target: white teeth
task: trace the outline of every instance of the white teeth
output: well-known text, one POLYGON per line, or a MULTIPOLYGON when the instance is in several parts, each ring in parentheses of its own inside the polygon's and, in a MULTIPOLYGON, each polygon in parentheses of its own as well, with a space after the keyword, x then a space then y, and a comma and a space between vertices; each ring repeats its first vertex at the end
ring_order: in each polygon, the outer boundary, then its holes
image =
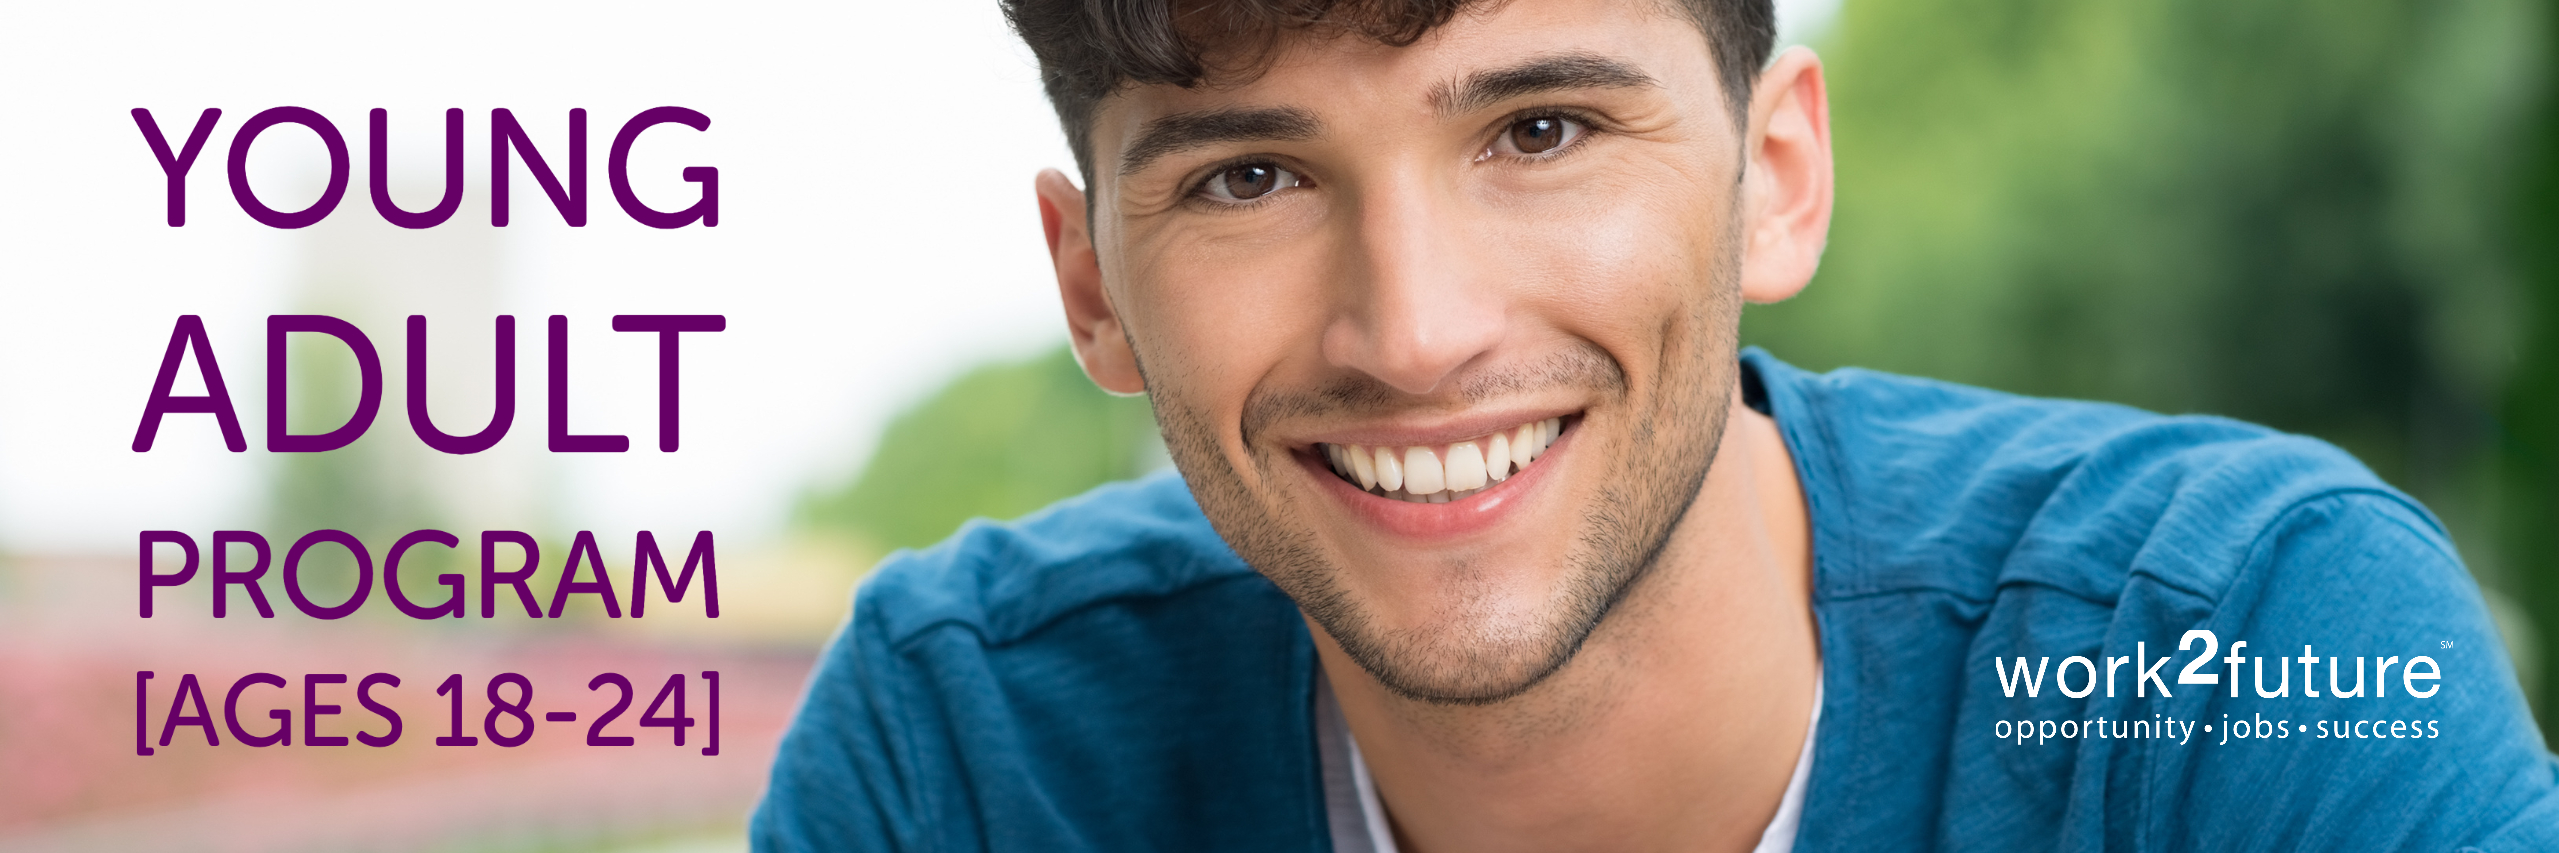
POLYGON ((1561 418, 1548 418, 1482 437, 1440 446, 1390 446, 1320 445, 1331 468, 1340 476, 1384 497, 1418 503, 1443 503, 1463 499, 1509 478, 1535 461, 1560 434, 1561 418))
POLYGON ((1479 445, 1471 441, 1455 443, 1449 446, 1445 459, 1446 486, 1451 490, 1466 491, 1481 488, 1486 484, 1488 477, 1484 455, 1479 445))
POLYGON ((1427 447, 1417 446, 1406 449, 1404 460, 1405 489, 1411 493, 1427 495, 1439 492, 1446 488, 1446 473, 1439 457, 1427 447))
POLYGON ((1373 463, 1377 473, 1378 486, 1390 492, 1402 489, 1405 484, 1403 467, 1393 448, 1387 447, 1376 447, 1372 451, 1373 463))

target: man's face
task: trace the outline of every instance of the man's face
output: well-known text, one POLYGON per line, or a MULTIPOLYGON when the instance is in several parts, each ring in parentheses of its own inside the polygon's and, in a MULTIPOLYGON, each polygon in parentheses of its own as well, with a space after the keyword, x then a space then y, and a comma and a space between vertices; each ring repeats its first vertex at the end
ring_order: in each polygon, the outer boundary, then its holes
POLYGON ((1517 0, 1463 13, 1409 48, 1303 34, 1285 42, 1268 72, 1241 86, 1137 86, 1106 100, 1095 119, 1093 245, 1108 301, 1142 370, 1174 459, 1219 533, 1386 687, 1410 697, 1443 702, 1489 702, 1520 693, 1562 665, 1660 550, 1703 483, 1733 395, 1742 144, 1702 32, 1668 5, 1650 0, 1517 0))

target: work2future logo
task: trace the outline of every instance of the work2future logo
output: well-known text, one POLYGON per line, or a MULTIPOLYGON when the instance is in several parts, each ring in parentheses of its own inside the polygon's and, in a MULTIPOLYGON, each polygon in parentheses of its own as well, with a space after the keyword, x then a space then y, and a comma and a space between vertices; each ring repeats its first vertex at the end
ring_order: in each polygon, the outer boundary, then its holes
MULTIPOLYGON (((345 137, 327 117, 306 107, 278 106, 257 113, 234 130, 228 149, 226 172, 233 199, 252 219, 274 228, 295 229, 317 224, 331 214, 344 198, 351 175, 351 160, 345 137), (317 201, 299 211, 277 211, 258 198, 249 182, 248 155, 261 134, 282 124, 301 125, 317 135, 329 158, 328 180, 317 201)), ((588 225, 588 113, 583 108, 569 110, 565 177, 554 170, 511 111, 501 107, 489 113, 489 171, 490 225, 509 226, 511 155, 517 156, 570 227, 588 225)), ((630 184, 630 154, 644 131, 659 124, 676 124, 707 132, 711 122, 704 113, 678 105, 643 110, 624 123, 612 140, 605 168, 616 203, 635 221, 654 228, 675 229, 698 222, 706 228, 719 225, 719 174, 715 167, 693 166, 681 169, 681 180, 701 185, 697 202, 679 211, 660 211, 644 205, 630 184)), ((409 229, 433 228, 449 220, 459 209, 464 185, 464 115, 461 109, 445 110, 445 188, 437 205, 422 211, 407 211, 391 198, 389 183, 388 111, 376 108, 369 115, 368 187, 375 210, 388 222, 409 229)), ((223 114, 217 107, 203 110, 181 145, 171 146, 171 139, 147 107, 130 111, 167 180, 166 224, 175 228, 187 224, 187 179, 223 114)))
MULTIPOLYGON (((2054 668, 2052 658, 1994 657, 1992 669, 2005 698, 2038 698, 2049 673, 2052 686, 2070 699, 2085 699, 2103 688, 2107 698, 2118 697, 2124 669, 2131 669, 2131 697, 2174 698, 2166 672, 2174 671, 2174 684, 2205 687, 2207 696, 2227 678, 2228 697, 2239 700, 2244 679, 2260 700, 2292 697, 2291 671, 2297 663, 2303 675, 2300 695, 2306 698, 2349 699, 2390 697, 2394 667, 2402 700, 2430 700, 2440 692, 2441 667, 2431 655, 2351 657, 2352 682, 2344 683, 2348 658, 2316 655, 2315 646, 2304 644, 2300 657, 2264 657, 2244 654, 2248 641, 2232 641, 2228 656, 2218 657, 2219 639, 2211 630, 2197 629, 2184 633, 2175 652, 2201 651, 2174 670, 2177 654, 2149 657, 2146 642, 2137 642, 2131 656, 2067 656, 2054 668), (2327 690, 2320 692, 2318 671, 2325 665, 2327 690)), ((2066 744, 2094 741, 2164 741, 2182 746, 2202 737, 2207 744, 2369 740, 2432 740, 2444 736, 2441 720, 2392 718, 2414 706, 2357 704, 2337 706, 2260 705, 2192 719, 2135 707, 2090 705, 2064 718, 1995 719, 1989 727, 1992 738, 2041 747, 2056 739, 2066 744)))
MULTIPOLYGON (((2241 655, 2249 643, 2243 640, 2232 642, 2229 655, 2218 659, 2227 669, 2229 697, 2240 697, 2242 667, 2249 669, 2258 698, 2281 698, 2291 695, 2289 675, 2296 662, 2303 673, 2302 696, 2320 698, 2316 676, 2324 661, 2331 699, 2367 696, 2365 677, 2367 659, 2372 663, 2374 678, 2369 695, 2376 698, 2388 696, 2391 669, 2397 666, 2402 693, 2418 699, 2432 698, 2440 688, 2441 668, 2431 656, 2419 655, 2402 660, 2400 656, 2352 657, 2352 686, 2341 686, 2342 658, 2335 656, 2322 658, 2306 643, 2300 657, 2275 656, 2271 668, 2264 657, 2241 655), (2266 687, 2270 670, 2275 676, 2275 688, 2266 687)), ((2108 698, 2117 695, 2119 670, 2132 668, 2132 694, 2144 698, 2154 689, 2160 697, 2174 697, 2162 671, 2176 656, 2148 657, 2145 642, 2136 642, 2136 655, 2105 657, 2101 678, 2099 663, 2086 656, 2073 655, 2062 659, 2052 678, 2053 686, 2068 698, 2087 698, 2102 685, 2108 698), (2084 673, 2075 689, 2071 683, 2074 670, 2084 673)), ((2175 684, 2221 686, 2225 673, 2204 671, 2214 664, 2220 641, 2211 630, 2198 629, 2185 632, 2175 650, 2185 652, 2201 644, 2201 652, 2176 671, 2175 684)), ((2040 657, 2030 673, 2026 657, 2017 656, 2011 671, 2008 658, 1993 658, 1994 670, 2004 696, 2014 698, 2021 688, 2029 699, 2038 696, 2053 658, 2040 657)))

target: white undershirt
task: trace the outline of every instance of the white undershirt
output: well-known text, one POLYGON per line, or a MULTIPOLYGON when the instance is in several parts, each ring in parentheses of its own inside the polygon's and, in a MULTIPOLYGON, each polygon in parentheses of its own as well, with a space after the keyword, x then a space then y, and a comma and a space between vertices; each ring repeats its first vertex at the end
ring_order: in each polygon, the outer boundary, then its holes
MULTIPOLYGON (((1318 673, 1316 723, 1326 789, 1327 812, 1336 853, 1398 853, 1389 822, 1363 757, 1329 686, 1329 679, 1318 673)), ((1815 674, 1816 689, 1810 717, 1798 757, 1778 809, 1755 846, 1754 853, 1790 853, 1799 827, 1822 702, 1821 679, 1818 668, 1815 674)))

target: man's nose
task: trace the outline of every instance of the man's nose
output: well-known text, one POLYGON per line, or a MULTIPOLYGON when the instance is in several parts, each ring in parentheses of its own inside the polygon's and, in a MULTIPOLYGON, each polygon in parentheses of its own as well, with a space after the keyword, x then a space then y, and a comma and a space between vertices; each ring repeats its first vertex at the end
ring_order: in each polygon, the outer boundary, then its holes
POLYGON ((1340 307, 1325 329, 1322 348, 1328 363, 1361 372, 1408 394, 1422 395, 1446 391, 1448 380, 1491 351, 1503 337, 1511 303, 1487 250, 1472 244, 1459 210, 1463 202, 1426 181, 1410 179, 1365 195, 1340 245, 1344 247, 1335 299, 1340 307))

